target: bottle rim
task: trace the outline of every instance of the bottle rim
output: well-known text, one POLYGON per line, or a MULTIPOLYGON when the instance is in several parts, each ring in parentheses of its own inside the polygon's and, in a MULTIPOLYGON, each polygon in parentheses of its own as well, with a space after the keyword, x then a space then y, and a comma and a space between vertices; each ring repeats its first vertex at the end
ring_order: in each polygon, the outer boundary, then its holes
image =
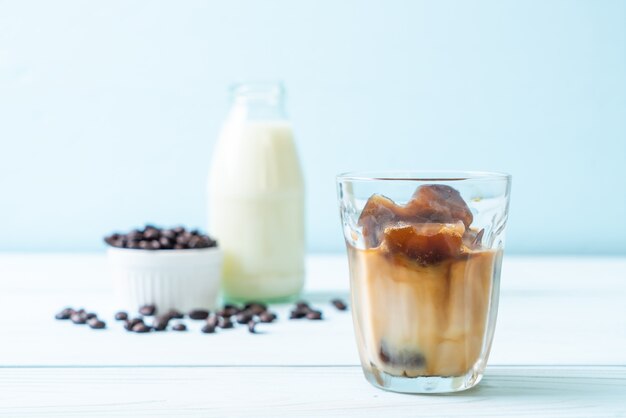
POLYGON ((250 101, 253 100, 272 102, 280 102, 284 96, 285 90, 282 82, 278 81, 255 81, 253 82, 242 82, 233 84, 230 88, 231 96, 235 101, 240 100, 250 101))

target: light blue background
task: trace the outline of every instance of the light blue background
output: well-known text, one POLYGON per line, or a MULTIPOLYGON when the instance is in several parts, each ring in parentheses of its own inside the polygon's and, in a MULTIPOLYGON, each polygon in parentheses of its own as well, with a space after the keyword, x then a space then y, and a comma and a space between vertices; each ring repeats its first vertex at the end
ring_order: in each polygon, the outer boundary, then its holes
POLYGON ((359 169, 472 169, 509 171, 515 177, 507 244, 510 253, 569 253, 626 254, 626 1, 365 1, 361 0, 293 1, 0 1, 0 250, 29 251, 100 250, 102 234, 147 222, 206 226, 205 182, 212 149, 221 122, 228 108, 227 85, 236 80, 283 79, 289 91, 288 108, 295 126, 307 183, 308 248, 316 252, 343 250, 335 198, 334 174, 359 169))

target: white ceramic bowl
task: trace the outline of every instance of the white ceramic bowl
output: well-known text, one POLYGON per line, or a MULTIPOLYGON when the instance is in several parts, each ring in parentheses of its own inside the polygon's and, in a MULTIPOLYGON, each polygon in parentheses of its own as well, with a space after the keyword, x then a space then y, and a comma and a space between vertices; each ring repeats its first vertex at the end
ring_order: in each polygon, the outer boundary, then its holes
POLYGON ((141 305, 154 304, 160 312, 175 309, 185 312, 195 308, 215 309, 221 281, 222 253, 218 247, 197 249, 165 250, 146 250, 109 247, 107 251, 110 272, 113 280, 118 308, 136 311, 141 305))

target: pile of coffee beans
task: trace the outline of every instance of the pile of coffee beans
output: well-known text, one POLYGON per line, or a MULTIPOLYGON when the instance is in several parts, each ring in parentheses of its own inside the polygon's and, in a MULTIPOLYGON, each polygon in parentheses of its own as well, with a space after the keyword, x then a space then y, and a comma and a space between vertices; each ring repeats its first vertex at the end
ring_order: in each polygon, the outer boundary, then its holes
MULTIPOLYGON (((258 333, 256 327, 258 323, 266 324, 275 322, 278 318, 275 312, 270 311, 267 305, 259 302, 250 302, 240 306, 233 304, 227 304, 215 312, 203 309, 194 309, 185 314, 176 310, 170 310, 164 313, 160 313, 155 305, 146 305, 139 307, 135 316, 131 316, 128 312, 122 311, 115 313, 114 319, 123 324, 123 328, 129 332, 138 333, 160 332, 169 330, 183 332, 188 330, 187 325, 180 320, 186 318, 195 321, 205 321, 200 332, 208 334, 214 333, 219 329, 232 329, 238 326, 246 326, 249 332, 254 334, 258 333)), ((93 329, 102 329, 106 327, 106 323, 98 318, 97 314, 88 312, 84 309, 75 310, 71 308, 66 308, 56 314, 55 318, 59 320, 70 320, 76 324, 87 324, 93 329)), ((290 312, 290 319, 300 319, 321 320, 323 316, 322 310, 314 309, 307 301, 298 301, 290 312)), ((344 302, 335 298, 331 302, 339 311, 344 311, 348 308, 344 302)))
POLYGON ((95 329, 102 329, 106 328, 106 323, 100 320, 95 313, 89 312, 82 308, 78 310, 68 307, 57 313, 54 317, 58 320, 69 320, 73 323, 78 325, 82 325, 87 324, 90 328, 95 329))
POLYGON ((148 224, 143 229, 135 229, 127 233, 114 233, 105 237, 104 240, 108 245, 119 248, 123 248, 155 250, 190 249, 209 248, 217 246, 217 242, 207 235, 201 233, 197 230, 187 230, 181 226, 167 229, 148 224))

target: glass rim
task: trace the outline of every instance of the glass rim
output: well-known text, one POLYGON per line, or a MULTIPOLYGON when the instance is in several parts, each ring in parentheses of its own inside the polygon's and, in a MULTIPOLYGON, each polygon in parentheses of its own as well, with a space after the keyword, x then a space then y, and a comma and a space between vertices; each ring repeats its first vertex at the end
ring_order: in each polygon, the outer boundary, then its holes
POLYGON ((359 171, 339 173, 336 177, 337 181, 470 181, 474 180, 485 181, 510 181, 512 177, 509 173, 500 172, 461 170, 382 170, 380 171, 359 171))

